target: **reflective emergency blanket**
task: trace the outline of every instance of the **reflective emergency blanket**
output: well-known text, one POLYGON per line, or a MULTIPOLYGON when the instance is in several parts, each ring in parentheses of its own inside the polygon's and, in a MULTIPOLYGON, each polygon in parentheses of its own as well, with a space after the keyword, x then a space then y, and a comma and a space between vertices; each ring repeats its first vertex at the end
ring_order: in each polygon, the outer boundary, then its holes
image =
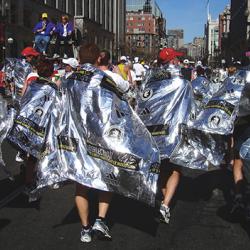
POLYGON ((239 112, 238 116, 241 117, 247 116, 250 115, 250 70, 248 69, 246 70, 241 70, 237 72, 238 77, 239 77, 243 78, 246 82, 245 86, 242 93, 241 100, 240 98, 239 112))
POLYGON ((188 121, 193 107, 193 97, 191 85, 189 82, 180 78, 177 73, 173 74, 168 69, 162 68, 156 68, 151 71, 137 99, 138 104, 137 111, 138 114, 156 141, 161 154, 161 159, 169 158, 171 154, 180 140, 179 131, 179 125, 188 121))
POLYGON ((25 97, 22 103, 22 109, 14 127, 16 133, 12 133, 10 139, 17 144, 26 145, 25 150, 35 155, 40 149, 41 151, 38 167, 38 189, 54 183, 66 180, 72 180, 83 185, 96 189, 113 192, 142 201, 150 205, 154 205, 159 171, 159 154, 157 145, 144 125, 121 95, 113 81, 103 73, 90 65, 84 65, 80 72, 72 74, 64 83, 59 95, 54 95, 54 89, 50 86, 43 88, 31 85, 30 95, 25 97), (19 139, 19 133, 25 136, 25 143, 19 139), (45 96, 50 96, 50 99, 43 102, 45 96), (41 119, 40 108, 44 112, 41 119), (39 119, 36 113, 39 107, 39 119))
POLYGON ((199 76, 191 82, 192 87, 194 96, 195 102, 197 108, 197 112, 200 112, 201 110, 208 101, 212 96, 211 89, 211 84, 209 80, 205 77, 201 76, 199 76))
POLYGON ((7 176, 12 179, 12 175, 11 174, 7 168, 3 159, 2 154, 2 145, 3 141, 6 137, 11 128, 12 128, 14 119, 16 113, 14 109, 12 108, 8 109, 7 106, 7 101, 2 98, 0 94, 0 166, 4 171, 7 176))
POLYGON ((244 142, 240 150, 240 155, 243 161, 243 171, 246 171, 248 176, 249 176, 250 172, 250 138, 245 142, 244 142))
POLYGON ((3 70, 5 72, 6 76, 6 80, 9 82, 13 82, 15 87, 14 90, 13 97, 17 99, 19 101, 21 98, 20 94, 24 84, 24 82, 29 73, 33 72, 32 71, 32 67, 30 63, 26 62, 26 60, 24 59, 11 58, 7 58, 5 62, 5 64, 3 70))
POLYGON ((184 155, 189 155, 198 150, 200 155, 196 158, 199 159, 201 154, 203 156, 205 161, 197 168, 204 169, 208 168, 207 160, 211 166, 219 167, 220 166, 229 148, 230 140, 230 136, 233 132, 234 128, 234 123, 239 111, 239 106, 240 100, 245 83, 246 82, 236 75, 235 76, 227 78, 223 83, 222 87, 207 103, 204 108, 195 119, 189 121, 186 128, 182 130, 183 134, 182 136, 183 140, 178 146, 175 151, 171 156, 171 162, 178 163, 183 166, 187 166, 184 155))
POLYGON ((31 84, 28 88, 25 94, 22 99, 20 106, 20 111, 14 121, 13 127, 8 137, 9 141, 10 141, 19 147, 26 152, 32 155, 37 158, 39 158, 44 144, 46 133, 46 129, 50 119, 52 109, 55 105, 57 92, 55 86, 51 83, 42 81, 42 82, 37 81, 31 84))

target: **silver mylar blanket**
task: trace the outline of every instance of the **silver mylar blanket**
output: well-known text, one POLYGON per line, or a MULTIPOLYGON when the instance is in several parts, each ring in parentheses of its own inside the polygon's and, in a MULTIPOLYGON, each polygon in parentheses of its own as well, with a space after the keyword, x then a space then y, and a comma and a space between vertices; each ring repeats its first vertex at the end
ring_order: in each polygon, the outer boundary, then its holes
POLYGON ((206 77, 202 76, 199 76, 191 82, 192 87, 194 96, 195 102, 197 108, 197 112, 200 112, 201 110, 207 102, 212 96, 211 87, 211 83, 206 77))
POLYGON ((244 165, 243 170, 247 171, 249 175, 250 167, 250 137, 248 140, 244 142, 240 150, 240 157, 242 158, 243 162, 243 167, 244 165))
POLYGON ((220 89, 207 103, 204 108, 195 119, 189 121, 187 125, 183 130, 182 141, 171 156, 171 161, 183 166, 187 166, 185 155, 191 155, 195 151, 199 150, 199 157, 196 158, 201 160, 200 156, 204 156, 204 163, 200 162, 200 165, 195 167, 201 169, 208 169, 209 166, 219 167, 224 159, 226 153, 229 149, 230 139, 230 135, 233 133, 235 120, 239 112, 239 106, 240 100, 245 84, 245 80, 237 75, 225 79, 223 85, 220 89))
POLYGON ((180 140, 179 125, 188 121, 192 113, 192 109, 194 105, 191 84, 178 76, 179 69, 172 67, 170 70, 165 68, 156 68, 152 70, 147 78, 137 99, 138 106, 136 111, 156 141, 161 154, 161 159, 169 158, 171 154, 180 140))
POLYGON ((37 81, 29 85, 27 90, 21 101, 20 106, 20 111, 14 120, 14 124, 8 136, 9 141, 21 148, 21 149, 37 158, 39 158, 41 154, 44 144, 46 133, 46 129, 50 121, 50 117, 52 114, 52 109, 56 104, 56 97, 57 93, 56 88, 52 83, 42 81, 42 82, 37 81))
MULTIPOLYGON (((38 189, 54 183, 66 180, 72 180, 83 185, 96 189, 114 192, 145 202, 150 205, 154 205, 159 171, 159 154, 156 144, 142 122, 129 106, 127 102, 123 100, 113 81, 102 72, 90 65, 84 65, 80 72, 74 74, 64 82, 59 95, 50 94, 51 102, 50 108, 44 106, 44 102, 40 101, 46 94, 41 92, 54 91, 48 84, 44 90, 33 86, 33 93, 23 99, 27 99, 26 104, 23 103, 20 115, 30 119, 23 124, 23 118, 16 125, 16 131, 25 136, 26 151, 34 154, 34 146, 37 151, 42 148, 38 165, 38 189), (49 120, 37 119, 35 113, 37 105, 43 109, 43 115, 49 120), (40 132, 44 133, 40 139, 40 132), (43 148, 41 138, 44 139, 43 148)), ((12 142, 16 142, 14 137, 18 138, 18 134, 12 134, 12 142)), ((21 140, 16 140, 19 144, 21 140)))
POLYGON ((6 79, 10 82, 13 82, 15 86, 15 92, 13 97, 17 99, 19 101, 21 98, 22 97, 18 94, 21 93, 21 89, 23 88, 24 82, 27 77, 29 73, 31 73, 33 69, 32 68, 31 64, 29 63, 24 59, 10 58, 6 58, 5 60, 5 64, 3 70, 4 71, 6 75, 6 79))
POLYGON ((250 70, 248 67, 247 69, 243 69, 238 71, 237 73, 238 77, 245 79, 246 83, 242 93, 241 100, 240 98, 239 111, 238 116, 242 117, 245 116, 250 115, 250 70))
POLYGON ((11 174, 7 168, 3 159, 2 154, 2 145, 3 141, 6 137, 13 125, 14 118, 16 114, 16 113, 15 109, 12 108, 8 109, 7 106, 7 101, 0 96, 0 166, 4 171, 6 175, 10 178, 12 178, 11 174))

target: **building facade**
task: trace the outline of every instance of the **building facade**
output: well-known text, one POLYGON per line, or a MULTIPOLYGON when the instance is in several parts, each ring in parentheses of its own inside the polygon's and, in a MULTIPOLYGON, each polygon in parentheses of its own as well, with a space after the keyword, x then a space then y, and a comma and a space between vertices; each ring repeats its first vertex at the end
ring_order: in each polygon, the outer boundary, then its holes
MULTIPOLYGON (((34 38, 33 29, 35 25, 39 20, 42 12, 47 12, 50 19, 60 20, 61 15, 66 13, 66 5, 58 4, 63 2, 57 1, 52 1, 56 4, 55 8, 47 4, 46 5, 46 1, 31 0, 21 0, 17 1, 13 0, 5 0, 5 7, 4 15, 2 15, 2 19, 1 23, 4 24, 4 29, 2 33, 2 44, 1 48, 6 47, 6 56, 13 57, 20 55, 20 51, 27 46, 32 46, 34 38), (8 43, 8 38, 13 38, 13 43, 11 44, 8 43)), ((73 20, 73 16, 69 14, 71 20, 73 20)), ((1 59, 3 56, 3 50, 0 51, 2 52, 1 59)))
POLYGON ((129 12, 134 12, 143 11, 143 10, 152 14, 156 17, 162 17, 162 12, 159 6, 156 1, 157 0, 127 0, 126 3, 126 11, 129 12))
POLYGON ((250 38, 249 40, 250 32, 250 0, 231 0, 231 12, 230 33, 230 38, 229 36, 230 42, 230 49, 231 57, 235 59, 235 60, 239 60, 242 59, 247 51, 250 51, 250 38))
POLYGON ((184 43, 184 30, 182 29, 170 29, 172 30, 168 30, 167 35, 167 47, 176 48, 174 49, 179 49, 183 47, 184 43))
POLYGON ((80 30, 84 37, 86 42, 90 42, 98 44, 100 48, 106 49, 112 52, 114 57, 117 58, 121 56, 124 52, 125 48, 125 30, 126 0, 82 0, 80 1, 75 1, 75 23, 76 27, 80 30))
POLYGON ((230 5, 227 5, 225 9, 219 16, 219 46, 221 61, 222 59, 228 61, 230 60, 230 43, 229 45, 230 40, 229 36, 230 32, 230 24, 231 16, 230 5))
POLYGON ((194 61, 203 60, 204 56, 205 46, 205 42, 204 37, 195 37, 193 40, 193 42, 186 45, 186 47, 188 50, 188 56, 194 60, 194 61))
MULTIPOLYGON (((59 21, 62 14, 68 14, 71 20, 75 23, 75 27, 79 29, 82 33, 84 42, 92 42, 97 43, 100 48, 110 50, 114 56, 117 56, 123 52, 125 45, 125 16, 126 0, 17 0, 2 0, 4 3, 4 8, 2 8, 0 23, 0 36, 1 48, 6 47, 6 56, 17 56, 24 47, 28 45, 32 45, 34 37, 32 30, 34 26, 39 20, 39 18, 43 12, 47 12, 50 18, 55 21, 59 21), (13 44, 8 44, 7 41, 10 36, 14 40, 13 44)), ((1 49, 2 56, 3 58, 3 50, 1 49)))
POLYGON ((150 57, 154 57, 156 56, 166 37, 166 22, 164 17, 156 2, 148 0, 139 1, 135 0, 136 1, 127 1, 126 26, 126 53, 131 56, 150 57))
POLYGON ((207 23, 205 26, 205 36, 206 52, 205 52, 208 63, 211 64, 215 63, 218 58, 219 54, 219 20, 212 20, 210 15, 209 15, 207 23))

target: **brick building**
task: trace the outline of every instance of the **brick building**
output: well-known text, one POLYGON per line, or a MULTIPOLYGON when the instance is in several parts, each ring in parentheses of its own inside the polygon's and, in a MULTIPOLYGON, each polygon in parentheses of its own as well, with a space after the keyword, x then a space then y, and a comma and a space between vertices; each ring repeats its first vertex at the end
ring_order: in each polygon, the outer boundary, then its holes
POLYGON ((133 1, 133 5, 131 1, 128 1, 127 6, 128 10, 126 14, 126 53, 131 56, 152 57, 156 56, 160 48, 162 39, 166 37, 166 22, 164 17, 158 6, 155 1, 147 1, 133 1))

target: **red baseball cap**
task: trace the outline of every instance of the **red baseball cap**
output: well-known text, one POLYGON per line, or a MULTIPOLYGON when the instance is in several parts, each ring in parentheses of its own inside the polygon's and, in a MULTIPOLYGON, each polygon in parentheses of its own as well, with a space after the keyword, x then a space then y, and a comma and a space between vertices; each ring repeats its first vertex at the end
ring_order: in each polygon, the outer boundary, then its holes
POLYGON ((163 48, 159 53, 159 59, 164 63, 168 62, 174 59, 176 57, 185 55, 181 52, 176 51, 172 48, 163 48))
POLYGON ((35 50, 35 49, 31 47, 27 47, 23 49, 21 53, 21 55, 26 57, 27 56, 38 56, 40 53, 35 50))

